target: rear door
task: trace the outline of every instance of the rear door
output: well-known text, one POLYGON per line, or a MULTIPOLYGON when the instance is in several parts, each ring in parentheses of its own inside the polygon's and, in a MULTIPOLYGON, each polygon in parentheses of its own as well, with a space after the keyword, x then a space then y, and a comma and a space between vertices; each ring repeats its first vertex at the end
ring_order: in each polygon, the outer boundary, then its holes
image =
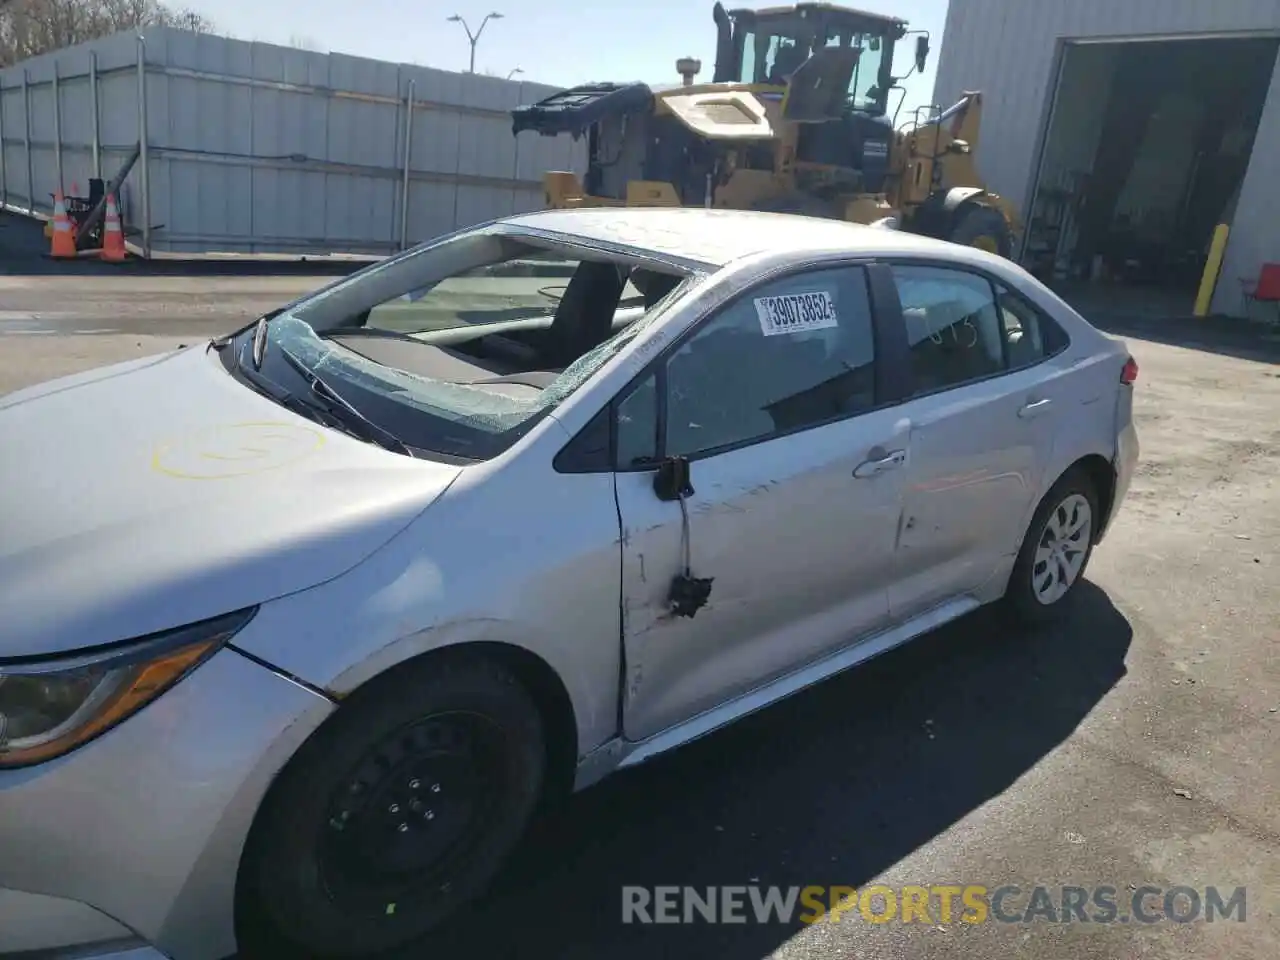
POLYGON ((1065 401, 1066 379, 1040 362, 1066 346, 1065 334, 1040 317, 1013 293, 979 273, 937 264, 897 263, 889 265, 898 302, 883 313, 899 310, 908 345, 908 398, 901 410, 910 422, 909 456, 896 567, 898 572, 889 594, 894 620, 906 619, 950 598, 979 591, 1020 547, 1025 517, 1039 495, 1065 401))
POLYGON ((889 581, 899 520, 908 435, 877 368, 877 352, 864 267, 849 265, 804 271, 773 280, 745 292, 706 318, 618 399, 616 424, 617 494, 622 530, 623 625, 627 666, 623 725, 628 739, 643 740, 887 625, 889 581), (654 462, 670 456, 688 457, 692 492, 683 503, 660 500, 654 491, 654 462), (711 582, 707 602, 690 617, 677 615, 670 604, 674 579, 684 574, 711 582))

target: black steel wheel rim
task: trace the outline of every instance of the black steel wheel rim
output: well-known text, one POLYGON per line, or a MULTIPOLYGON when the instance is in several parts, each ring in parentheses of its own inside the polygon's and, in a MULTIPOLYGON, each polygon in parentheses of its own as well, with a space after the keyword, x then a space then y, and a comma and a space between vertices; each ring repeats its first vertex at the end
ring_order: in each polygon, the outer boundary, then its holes
POLYGON ((354 913, 385 915, 406 908, 420 908, 452 893, 456 877, 484 839, 493 813, 506 786, 505 739, 497 724, 480 714, 461 711, 429 715, 392 733, 370 748, 329 797, 317 844, 320 875, 331 901, 354 913))

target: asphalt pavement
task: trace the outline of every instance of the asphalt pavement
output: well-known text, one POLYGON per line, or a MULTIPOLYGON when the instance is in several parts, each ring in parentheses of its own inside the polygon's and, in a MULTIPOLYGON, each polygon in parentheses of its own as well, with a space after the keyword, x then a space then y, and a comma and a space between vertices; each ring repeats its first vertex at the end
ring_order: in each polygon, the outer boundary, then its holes
MULTIPOLYGON (((1136 407, 1144 457, 1110 538, 1096 552, 1072 618, 1041 632, 1012 631, 984 611, 723 731, 583 793, 542 820, 493 895, 464 915, 433 944, 405 956, 512 958, 857 958, 1102 960, 1111 958, 1271 960, 1280 956, 1280 657, 1280 422, 1280 367, 1272 355, 1201 336, 1195 348, 1174 345, 1176 331, 1154 329, 1129 338, 1141 368, 1136 407), (1142 886, 1247 889, 1246 918, 1211 923, 963 922, 871 923, 854 910, 835 923, 622 924, 624 886, 867 886, 1019 885, 1018 911, 1035 885, 1115 886, 1122 905, 1142 886)), ((10 263, 0 276, 0 393, 76 370, 157 352, 234 329, 264 310, 332 279, 317 275, 263 276, 23 275, 10 263)))

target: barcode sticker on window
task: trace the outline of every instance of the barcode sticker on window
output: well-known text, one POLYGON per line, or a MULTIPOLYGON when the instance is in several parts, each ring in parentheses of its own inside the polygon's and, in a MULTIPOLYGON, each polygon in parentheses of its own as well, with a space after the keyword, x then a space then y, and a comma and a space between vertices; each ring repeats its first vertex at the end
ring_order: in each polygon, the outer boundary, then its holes
POLYGON ((769 336, 793 334, 838 326, 834 299, 828 291, 813 292, 753 299, 763 334, 769 336))

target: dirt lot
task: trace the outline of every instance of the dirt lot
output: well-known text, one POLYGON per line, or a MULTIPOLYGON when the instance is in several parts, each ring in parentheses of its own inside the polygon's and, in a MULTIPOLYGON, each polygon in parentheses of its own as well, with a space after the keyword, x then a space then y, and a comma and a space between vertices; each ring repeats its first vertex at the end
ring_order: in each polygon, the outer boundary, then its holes
MULTIPOLYGON (((457 924, 438 956, 544 957, 889 958, 1220 958, 1275 960, 1280 950, 1280 587, 1280 364, 1216 352, 1209 336, 1198 350, 1131 339, 1141 369, 1137 407, 1143 450, 1141 469, 1109 539, 1095 554, 1088 585, 1070 622, 1039 634, 1008 635, 984 612, 666 758, 582 794, 541 826, 496 894, 457 924), (1114 886, 1123 905, 1140 886, 1247 887, 1246 922, 963 924, 869 924, 854 911, 840 923, 622 926, 623 885, 870 885, 935 884, 1114 886)), ((11 325, 0 324, 0 393, 73 370, 158 351, 237 325, 306 280, 294 278, 247 288, 229 279, 165 289, 148 309, 121 323, 101 304, 133 294, 84 291, 80 306, 66 306, 69 286, 51 290, 12 277, 0 291, 11 325)))

